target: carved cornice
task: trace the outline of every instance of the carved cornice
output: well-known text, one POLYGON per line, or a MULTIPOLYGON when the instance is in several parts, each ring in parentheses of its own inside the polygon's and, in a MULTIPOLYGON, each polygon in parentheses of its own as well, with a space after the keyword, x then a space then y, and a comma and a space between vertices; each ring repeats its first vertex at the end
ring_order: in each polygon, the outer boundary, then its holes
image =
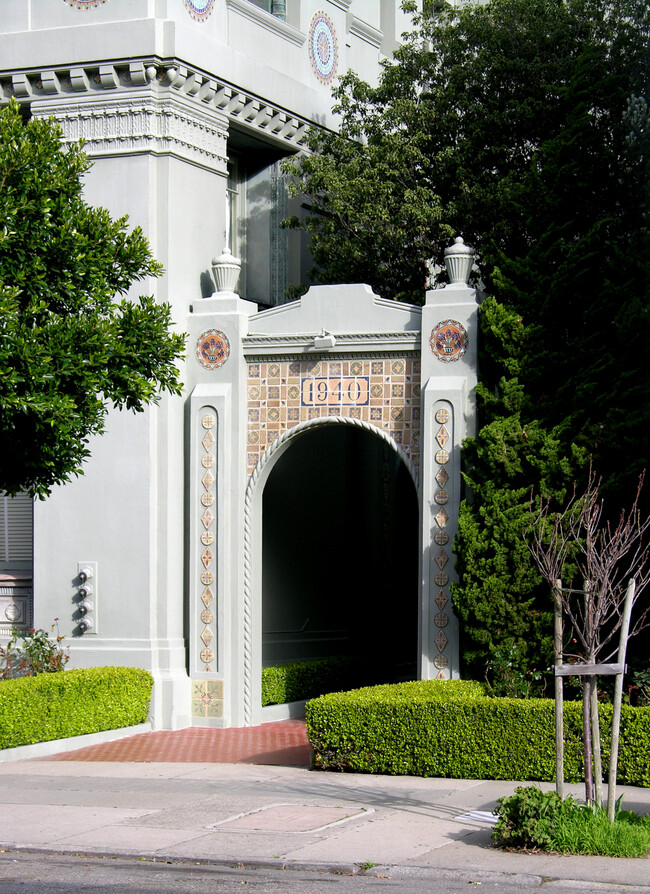
POLYGON ((84 140, 84 151, 91 157, 146 153, 156 155, 171 155, 216 172, 227 175, 227 118, 202 110, 183 98, 170 93, 153 96, 148 90, 128 95, 117 95, 110 99, 102 97, 89 99, 85 97, 70 101, 59 99, 55 103, 38 101, 31 105, 34 116, 54 114, 62 128, 65 142, 84 140))
POLYGON ((250 335, 243 338, 243 348, 245 356, 262 360, 264 355, 278 361, 282 355, 287 359, 298 355, 308 355, 312 357, 326 357, 336 359, 344 357, 349 360, 349 354, 360 355, 390 354, 393 358, 397 354, 408 356, 420 351, 421 340, 419 332, 389 332, 387 333, 359 333, 335 334, 336 343, 334 349, 324 352, 314 348, 314 339, 319 333, 311 335, 250 335))
POLYGON ((72 108, 82 97, 92 101, 114 99, 145 92, 160 99, 166 95, 184 100, 208 116, 216 112, 241 129, 247 130, 275 144, 296 149, 304 145, 311 122, 294 116, 285 110, 249 93, 242 92, 229 83, 212 78, 206 73, 189 67, 176 60, 151 59, 114 61, 110 63, 42 70, 0 71, 0 104, 14 97, 20 102, 39 102, 39 113, 54 114, 54 100, 67 99, 72 108), (46 111, 52 102, 51 112, 46 111))

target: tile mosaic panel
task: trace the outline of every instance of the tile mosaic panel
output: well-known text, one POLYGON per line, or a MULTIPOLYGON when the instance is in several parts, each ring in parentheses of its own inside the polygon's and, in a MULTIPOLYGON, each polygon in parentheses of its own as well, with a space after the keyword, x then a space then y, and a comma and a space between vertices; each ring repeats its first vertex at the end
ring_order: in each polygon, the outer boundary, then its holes
POLYGON ((433 620, 437 631, 434 640, 438 653, 434 658, 434 666, 439 671, 438 678, 445 679, 449 662, 444 652, 448 644, 448 638, 443 631, 449 621, 449 616, 445 610, 449 602, 448 586, 450 582, 449 574, 444 569, 450 558, 450 535, 446 528, 450 519, 445 507, 451 497, 445 488, 451 476, 450 455, 446 447, 449 442, 453 443, 453 421, 451 407, 441 403, 436 410, 434 418, 438 425, 435 431, 435 439, 440 448, 435 454, 435 462, 434 477, 438 488, 434 493, 434 501, 441 507, 434 516, 438 529, 434 535, 434 541, 440 547, 434 558, 437 569, 434 574, 434 582, 438 588, 435 603, 439 610, 433 620))
POLYGON ((325 359, 267 363, 263 362, 249 363, 248 371, 247 475, 251 475, 266 449, 282 434, 304 421, 334 415, 367 421, 388 433, 418 469, 420 450, 420 359, 330 360, 325 359))
POLYGON ((192 718, 221 718, 223 715, 223 681, 219 680, 193 680, 191 692, 192 708, 192 718))
MULTIPOLYGON (((216 621, 213 607, 216 569, 216 559, 214 550, 216 517, 212 509, 216 503, 216 456, 215 452, 217 419, 215 410, 210 407, 202 407, 198 414, 200 463, 197 467, 199 479, 197 485, 200 495, 198 503, 200 513, 200 523, 198 527, 198 542, 194 545, 199 566, 200 598, 202 607, 195 608, 199 618, 199 635, 200 643, 196 646, 201 663, 200 672, 207 673, 214 673, 216 669, 216 621)), ((195 714, 195 698, 193 694, 193 716, 222 716, 213 714, 195 714)))

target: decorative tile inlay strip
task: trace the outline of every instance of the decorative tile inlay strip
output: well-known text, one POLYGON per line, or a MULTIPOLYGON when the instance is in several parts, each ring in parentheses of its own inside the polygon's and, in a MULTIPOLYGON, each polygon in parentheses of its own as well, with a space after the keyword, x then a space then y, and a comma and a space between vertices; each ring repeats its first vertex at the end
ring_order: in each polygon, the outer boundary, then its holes
MULTIPOLYGON (((434 601, 439 610, 432 620, 437 630, 434 641, 439 653, 434 658, 434 665, 439 672, 437 676, 440 680, 446 677, 445 671, 449 663, 447 656, 443 654, 448 642, 448 638, 442 629, 449 624, 449 616, 445 610, 449 602, 449 596, 447 590, 450 580, 449 575, 441 569, 446 567, 450 558, 449 546, 450 536, 445 529, 449 522, 449 515, 444 506, 449 503, 450 495, 445 488, 451 477, 450 454, 445 448, 449 442, 453 443, 453 420, 451 408, 445 404, 437 406, 434 418, 439 427, 435 434, 435 438, 441 449, 434 455, 437 468, 434 477, 439 488, 433 495, 434 502, 441 507, 434 516, 438 529, 434 535, 434 541, 440 548, 433 558, 438 569, 434 575, 434 583, 439 588, 434 601)), ((432 335, 432 350, 434 348, 432 335)))
POLYGON ((279 437, 302 422, 332 416, 345 417, 367 422, 387 433, 411 461, 416 470, 419 466, 420 444, 420 361, 415 359, 349 360, 328 360, 301 360, 274 362, 251 362, 248 367, 248 399, 247 472, 250 477, 267 448, 279 437))
POLYGON ((212 587, 215 586, 216 560, 212 547, 215 541, 215 516, 209 507, 214 506, 216 502, 216 478, 211 469, 215 468, 216 458, 215 454, 217 419, 216 411, 210 407, 201 407, 198 416, 200 428, 199 434, 204 431, 203 438, 199 441, 203 450, 198 467, 198 473, 201 477, 197 483, 200 492, 199 507, 206 507, 200 516, 199 541, 195 546, 199 563, 201 567, 199 579, 203 587, 200 599, 204 607, 199 614, 202 627, 199 636, 203 646, 199 653, 204 673, 212 673, 217 669, 212 666, 217 657, 214 648, 216 644, 216 622, 214 612, 209 607, 214 598, 212 587), (214 646, 209 648, 214 639, 214 646))

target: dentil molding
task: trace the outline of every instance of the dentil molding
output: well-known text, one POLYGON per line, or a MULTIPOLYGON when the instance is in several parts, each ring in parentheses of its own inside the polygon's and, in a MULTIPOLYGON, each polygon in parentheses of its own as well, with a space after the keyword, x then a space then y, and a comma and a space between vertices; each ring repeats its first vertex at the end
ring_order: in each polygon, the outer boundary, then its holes
POLYGON ((83 99, 95 105, 131 98, 140 103, 143 91, 164 106, 163 97, 169 97, 169 108, 177 109, 174 98, 185 107, 189 116, 192 107, 201 121, 223 115, 229 124, 233 124, 279 146, 295 150, 305 147, 310 122, 296 117, 263 99, 242 91, 223 81, 215 79, 176 60, 162 60, 153 58, 44 70, 0 71, 0 104, 14 98, 20 102, 30 103, 33 111, 41 115, 57 115, 66 104, 71 108, 81 106, 83 99))

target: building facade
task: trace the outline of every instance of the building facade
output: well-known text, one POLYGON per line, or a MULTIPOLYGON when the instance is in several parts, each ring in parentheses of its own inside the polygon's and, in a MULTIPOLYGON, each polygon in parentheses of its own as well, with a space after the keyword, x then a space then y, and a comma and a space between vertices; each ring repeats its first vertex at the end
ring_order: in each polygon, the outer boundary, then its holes
POLYGON ((111 413, 105 435, 93 441, 85 473, 33 507, 28 499, 3 500, 0 524, 0 636, 29 625, 48 628, 55 617, 71 646, 71 666, 122 664, 149 668, 156 679, 152 716, 157 727, 252 724, 286 710, 261 711, 259 677, 263 664, 351 653, 393 675, 458 675, 457 629, 449 601, 451 546, 460 491, 458 448, 473 422, 476 296, 461 277, 455 285, 429 295, 423 309, 387 302, 364 287, 315 287, 298 302, 286 303, 287 289, 304 281, 310 260, 299 236, 280 228, 281 219, 305 210, 289 197, 280 161, 303 148, 311 124, 335 128, 330 91, 337 75, 352 67, 371 82, 409 24, 395 0, 26 0, 3 7, 0 22, 0 97, 17 99, 33 117, 55 116, 67 141, 81 139, 94 163, 85 183, 86 199, 142 227, 166 273, 138 288, 170 304, 177 328, 188 333, 183 398, 166 398, 143 414, 111 413), (227 248, 241 261, 236 292, 216 278, 229 266, 227 248))

